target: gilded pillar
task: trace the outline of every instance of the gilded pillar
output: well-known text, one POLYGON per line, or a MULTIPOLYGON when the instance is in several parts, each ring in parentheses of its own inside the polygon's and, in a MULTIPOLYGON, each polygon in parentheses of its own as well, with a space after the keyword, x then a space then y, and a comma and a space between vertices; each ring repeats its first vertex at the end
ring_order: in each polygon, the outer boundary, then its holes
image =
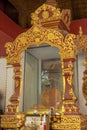
POLYGON ((77 48, 75 42, 74 44, 75 35, 71 34, 67 34, 64 40, 63 46, 65 47, 61 48, 60 52, 62 61, 62 68, 63 84, 63 95, 62 100, 63 98, 62 113, 68 115, 74 114, 73 115, 79 114, 78 113, 78 106, 76 105, 76 101, 77 99, 75 95, 73 83, 74 81, 73 76, 74 78, 74 64, 76 56, 77 48))
POLYGON ((74 63, 75 59, 74 58, 71 58, 67 59, 63 59, 62 64, 62 68, 63 82, 63 98, 62 96, 63 100, 63 104, 62 109, 63 113, 68 115, 73 114, 78 114, 78 107, 76 105, 76 97, 74 92, 73 79, 74 74, 73 76, 74 73, 73 72, 74 67, 74 63))

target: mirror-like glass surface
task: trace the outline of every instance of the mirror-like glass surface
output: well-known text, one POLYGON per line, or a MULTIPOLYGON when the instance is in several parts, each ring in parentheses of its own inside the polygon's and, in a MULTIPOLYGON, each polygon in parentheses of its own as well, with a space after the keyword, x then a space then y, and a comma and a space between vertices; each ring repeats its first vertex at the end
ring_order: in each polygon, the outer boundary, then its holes
POLYGON ((25 69, 24 86, 24 112, 26 112, 30 109, 32 108, 35 109, 35 108, 40 109, 46 108, 55 107, 59 108, 61 106, 62 88, 63 85, 62 80, 62 74, 61 63, 61 59, 59 54, 59 50, 55 47, 52 47, 48 45, 44 46, 34 47, 31 47, 26 50, 25 57, 25 69))

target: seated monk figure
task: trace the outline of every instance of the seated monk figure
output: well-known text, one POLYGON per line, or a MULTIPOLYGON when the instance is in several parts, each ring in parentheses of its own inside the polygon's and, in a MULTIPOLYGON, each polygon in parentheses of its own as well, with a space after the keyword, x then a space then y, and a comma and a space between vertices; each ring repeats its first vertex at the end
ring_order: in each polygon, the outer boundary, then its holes
POLYGON ((62 103, 61 94, 59 89, 55 87, 52 87, 48 88, 48 87, 44 89, 41 94, 41 99, 40 97, 41 103, 40 104, 36 104, 32 107, 35 109, 35 108, 40 109, 50 109, 50 107, 54 107, 56 109, 60 109, 62 103))
POLYGON ((40 104, 37 105, 37 104, 32 107, 35 108, 40 109, 44 108, 48 109, 52 107, 54 107, 56 109, 60 109, 62 104, 62 102, 61 93, 59 88, 58 85, 60 85, 59 81, 62 81, 60 77, 61 77, 60 65, 58 61, 57 61, 53 63, 48 67, 47 71, 48 69, 48 76, 46 82, 46 84, 42 86, 42 90, 40 98, 40 104), (53 73, 56 72, 58 73, 53 73))

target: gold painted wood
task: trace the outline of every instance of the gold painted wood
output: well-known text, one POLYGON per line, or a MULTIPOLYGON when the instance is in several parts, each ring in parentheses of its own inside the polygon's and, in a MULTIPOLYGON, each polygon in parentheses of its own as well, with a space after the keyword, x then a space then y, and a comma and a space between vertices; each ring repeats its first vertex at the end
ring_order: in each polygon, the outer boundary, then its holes
MULTIPOLYGON (((17 114, 20 100, 21 78, 22 73, 21 72, 21 66, 22 52, 32 45, 39 46, 44 43, 48 43, 48 45, 55 47, 56 47, 60 50, 60 54, 62 65, 63 86, 62 104, 61 113, 61 120, 60 124, 52 122, 52 128, 55 130, 55 129, 68 130, 83 130, 87 129, 87 125, 84 123, 87 121, 85 116, 84 118, 79 112, 79 108, 76 103, 76 98, 73 87, 73 79, 74 71, 73 73, 74 64, 76 57, 77 52, 82 49, 86 52, 86 37, 82 37, 82 33, 80 31, 80 35, 77 36, 73 34, 68 33, 68 31, 65 35, 58 29, 52 29, 44 27, 43 27, 41 23, 37 23, 39 17, 34 16, 32 18, 33 21, 34 19, 33 26, 25 32, 19 34, 13 42, 9 42, 5 44, 7 56, 7 63, 13 65, 15 74, 14 76, 15 82, 15 88, 14 93, 11 97, 10 100, 11 104, 7 106, 7 111, 6 115, 2 115, 1 120, 2 118, 1 124, 3 128, 15 127, 16 129, 17 125, 16 123, 14 127, 14 122, 16 121, 17 123, 17 115, 15 119, 13 118, 13 122, 10 122, 8 127, 8 124, 7 126, 8 121, 12 121, 12 117, 9 118, 9 114, 10 114, 14 117, 16 112, 17 114), (38 18, 35 20, 34 17, 38 18)), ((55 11, 54 7, 49 6, 44 4, 44 5, 39 8, 39 10, 36 10, 35 13, 39 11, 41 12, 43 9, 44 7, 43 18, 43 19, 47 20, 49 17, 49 12, 45 9, 49 7, 54 10, 52 10, 55 17, 51 17, 60 19, 61 14, 58 8, 57 12, 58 10, 57 14, 54 13, 55 11), (46 13, 46 17, 45 15, 46 13)), ((20 113, 19 115, 19 120, 18 124, 20 122, 22 117, 20 113)), ((22 125, 24 126, 24 121, 23 119, 22 125)), ((54 19, 49 19, 52 20, 54 19)))

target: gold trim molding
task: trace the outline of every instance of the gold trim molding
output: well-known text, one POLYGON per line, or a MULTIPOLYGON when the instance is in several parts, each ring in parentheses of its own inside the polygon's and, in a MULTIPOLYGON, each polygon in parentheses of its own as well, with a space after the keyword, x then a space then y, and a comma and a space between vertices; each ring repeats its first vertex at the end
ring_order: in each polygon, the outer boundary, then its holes
POLYGON ((61 56, 63 56, 60 58, 67 58, 67 57, 71 58, 75 57, 75 47, 76 47, 74 43, 74 41, 75 35, 73 34, 67 34, 64 38, 63 34, 59 33, 61 32, 53 29, 50 29, 43 27, 40 25, 35 24, 35 25, 31 26, 33 27, 31 28, 27 31, 23 33, 22 33, 15 39, 13 43, 11 42, 9 42, 5 44, 7 56, 7 61, 9 64, 20 63, 20 62, 22 58, 23 57, 21 55, 22 51, 26 50, 29 46, 34 45, 38 46, 44 43, 47 43, 52 46, 59 48, 61 56))
POLYGON ((21 113, 17 113, 15 114, 11 115, 13 114, 9 115, 11 114, 5 115, 1 115, 1 128, 7 128, 11 129, 16 128, 20 128, 24 126, 24 123, 26 119, 25 116, 26 118, 25 114, 21 113))
POLYGON ((87 118, 86 117, 84 118, 83 116, 77 115, 63 115, 61 118, 61 123, 53 123, 52 128, 52 129, 63 130, 86 130, 87 129, 87 125, 86 121, 87 123, 87 118))

